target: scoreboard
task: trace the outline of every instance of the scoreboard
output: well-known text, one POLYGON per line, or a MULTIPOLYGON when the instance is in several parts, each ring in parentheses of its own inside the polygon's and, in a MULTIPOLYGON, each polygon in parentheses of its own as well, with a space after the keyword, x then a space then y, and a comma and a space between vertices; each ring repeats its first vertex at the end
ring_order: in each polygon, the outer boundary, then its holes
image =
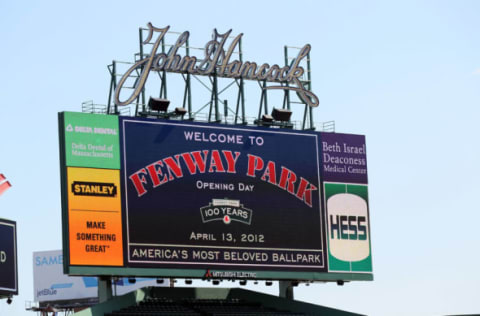
POLYGON ((368 203, 368 185, 365 137, 361 135, 300 131, 260 127, 198 123, 190 121, 164 120, 66 112, 59 113, 60 155, 62 175, 62 200, 65 270, 70 274, 174 277, 323 280, 373 280, 368 203))

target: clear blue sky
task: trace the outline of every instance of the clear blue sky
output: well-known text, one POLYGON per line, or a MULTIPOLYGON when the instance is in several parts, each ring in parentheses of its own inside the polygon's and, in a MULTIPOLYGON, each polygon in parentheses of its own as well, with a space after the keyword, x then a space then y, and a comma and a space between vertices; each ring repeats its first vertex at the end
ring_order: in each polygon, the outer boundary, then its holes
MULTIPOLYGON (((283 62, 283 45, 301 46, 311 43, 313 89, 321 101, 314 118, 318 122, 335 120, 337 132, 365 134, 367 139, 371 226, 375 281, 352 283, 339 287, 333 283, 296 288, 296 299, 371 315, 441 315, 480 312, 479 232, 480 208, 478 203, 480 170, 479 128, 480 82, 480 1, 293 1, 197 1, 193 2, 127 1, 0 1, 0 172, 6 175, 14 186, 0 197, 0 216, 17 221, 18 237, 20 292, 11 306, 0 300, 0 315, 29 315, 24 310, 24 302, 33 299, 32 252, 61 248, 61 215, 57 111, 81 111, 81 102, 92 99, 97 103, 106 103, 109 83, 107 65, 114 59, 131 61, 138 44, 138 28, 150 21, 159 28, 170 24, 173 31, 190 31, 192 45, 204 46, 214 28, 222 32, 232 28, 233 34, 244 33, 243 48, 247 59, 271 64, 283 62)), ((256 115, 258 99, 251 97, 250 115, 256 115)))

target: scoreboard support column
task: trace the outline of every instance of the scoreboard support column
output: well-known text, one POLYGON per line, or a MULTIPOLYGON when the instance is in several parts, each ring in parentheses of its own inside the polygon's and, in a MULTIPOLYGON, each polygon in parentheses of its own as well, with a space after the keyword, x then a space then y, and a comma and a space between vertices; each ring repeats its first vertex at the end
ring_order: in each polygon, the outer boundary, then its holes
POLYGON ((109 300, 113 298, 112 289, 112 279, 109 277, 99 277, 98 282, 98 293, 99 303, 101 303, 109 300))
POLYGON ((293 283, 292 281, 279 281, 279 295, 280 297, 292 300, 294 300, 294 296, 293 283))

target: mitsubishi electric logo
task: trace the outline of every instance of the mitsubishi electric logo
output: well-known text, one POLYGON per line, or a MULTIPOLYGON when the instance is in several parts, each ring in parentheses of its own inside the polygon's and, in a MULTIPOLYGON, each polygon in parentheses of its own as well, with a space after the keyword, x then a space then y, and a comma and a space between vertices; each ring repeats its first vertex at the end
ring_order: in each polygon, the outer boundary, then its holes
POLYGON ((212 199, 212 201, 209 205, 200 208, 202 218, 202 222, 205 223, 212 221, 222 221, 226 224, 230 224, 233 220, 245 224, 250 225, 252 218, 252 210, 246 208, 241 204, 239 200, 217 199, 212 199))
POLYGON ((216 278, 231 279, 256 279, 257 277, 257 273, 253 272, 239 271, 213 271, 209 269, 208 268, 206 272, 204 275, 204 279, 212 279, 216 278))

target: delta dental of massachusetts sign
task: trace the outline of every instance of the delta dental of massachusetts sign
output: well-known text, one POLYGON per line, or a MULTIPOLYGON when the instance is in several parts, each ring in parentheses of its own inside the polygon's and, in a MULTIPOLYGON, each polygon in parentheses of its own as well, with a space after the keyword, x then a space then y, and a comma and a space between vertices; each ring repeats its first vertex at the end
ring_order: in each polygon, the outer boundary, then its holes
POLYGON ((218 33, 215 28, 212 40, 206 43, 204 59, 199 59, 195 56, 181 56, 176 53, 186 43, 189 37, 189 31, 183 32, 179 37, 168 53, 157 53, 162 41, 170 27, 158 28, 148 23, 148 35, 143 44, 153 43, 152 50, 148 56, 136 62, 121 78, 115 91, 114 102, 119 106, 127 105, 131 103, 139 96, 147 81, 150 71, 161 71, 208 76, 213 75, 225 78, 255 80, 276 83, 281 85, 266 86, 262 89, 290 90, 295 91, 303 102, 311 107, 315 107, 319 105, 318 97, 304 87, 300 79, 305 72, 304 68, 298 65, 307 56, 311 49, 309 44, 304 45, 290 65, 282 67, 276 64, 272 65, 265 63, 259 66, 256 62, 236 60, 230 60, 243 35, 243 32, 236 36, 225 52, 226 42, 232 31, 230 30, 223 34, 218 33), (124 101, 120 100, 120 95, 126 81, 137 69, 142 71, 137 79, 132 93, 124 101), (159 33, 156 39, 152 42, 155 33, 159 33))

